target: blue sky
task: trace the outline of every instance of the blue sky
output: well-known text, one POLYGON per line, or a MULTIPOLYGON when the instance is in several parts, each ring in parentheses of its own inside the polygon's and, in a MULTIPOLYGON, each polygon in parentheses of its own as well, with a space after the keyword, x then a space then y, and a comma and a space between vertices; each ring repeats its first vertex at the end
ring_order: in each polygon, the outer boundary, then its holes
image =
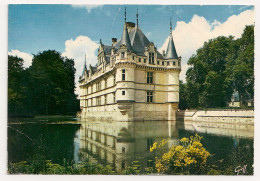
POLYGON ((150 41, 154 42, 159 51, 165 50, 167 45, 169 33, 169 19, 172 18, 173 28, 173 36, 178 55, 182 57, 182 71, 179 79, 185 80, 185 73, 188 68, 187 62, 190 56, 195 53, 197 49, 201 47, 205 41, 218 36, 227 36, 232 35, 236 38, 240 37, 246 25, 254 24, 255 20, 255 13, 254 6, 226 5, 206 5, 202 6, 198 5, 105 5, 101 6, 93 5, 90 6, 86 5, 9 5, 8 12, 8 54, 20 57, 25 60, 25 67, 31 66, 32 54, 36 54, 41 51, 52 49, 59 51, 62 55, 75 59, 76 75, 76 83, 83 68, 84 58, 86 53, 87 64, 96 64, 96 54, 100 37, 104 44, 111 45, 111 38, 115 37, 120 39, 122 34, 124 19, 124 6, 127 10, 127 21, 136 22, 136 13, 137 7, 139 14, 139 25, 150 41))
POLYGON ((65 48, 65 41, 72 38, 73 39, 80 35, 86 35, 96 42, 101 38, 105 44, 110 44, 112 36, 113 37, 121 38, 123 23, 123 7, 127 7, 127 21, 136 21, 136 9, 139 8, 139 23, 142 30, 145 33, 151 32, 154 36, 148 37, 159 47, 161 47, 169 33, 169 18, 172 17, 173 24, 175 27, 177 21, 189 22, 194 15, 203 16, 210 22, 212 22, 216 20, 222 23, 228 19, 231 15, 237 15, 247 9, 252 9, 252 6, 168 6, 128 5, 124 6, 118 5, 103 6, 92 9, 90 12, 84 8, 77 7, 73 7, 69 5, 9 5, 9 32, 8 41, 9 43, 8 50, 15 49, 30 53, 36 53, 43 50, 52 49, 63 52, 65 48))

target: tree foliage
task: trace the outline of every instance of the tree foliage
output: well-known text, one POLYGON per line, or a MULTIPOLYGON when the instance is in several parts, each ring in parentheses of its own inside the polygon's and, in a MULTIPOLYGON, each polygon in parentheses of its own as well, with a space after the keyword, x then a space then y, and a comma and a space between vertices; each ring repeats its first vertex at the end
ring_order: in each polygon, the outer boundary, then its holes
POLYGON ((180 108, 216 107, 224 107, 231 100, 232 94, 236 91, 238 91, 241 101, 244 102, 249 99, 253 99, 254 95, 254 25, 246 26, 246 27, 242 35, 242 37, 236 40, 231 36, 227 37, 221 36, 204 43, 203 47, 197 50, 196 55, 194 55, 189 59, 188 63, 191 67, 187 70, 186 75, 187 84, 180 85, 180 97, 185 93, 185 96, 180 98, 180 108))
POLYGON ((44 51, 37 54, 33 56, 32 64, 29 68, 25 69, 22 68, 23 60, 19 58, 10 56, 8 58, 10 68, 9 73, 10 74, 8 83, 9 83, 8 90, 10 101, 14 95, 18 94, 23 98, 20 102, 20 108, 18 105, 17 101, 21 99, 13 98, 17 102, 13 104, 11 100, 9 103, 9 114, 46 114, 46 115, 53 114, 65 114, 69 112, 76 112, 78 108, 78 101, 74 92, 75 86, 74 79, 75 75, 74 60, 62 57, 59 53, 53 50, 47 50, 49 51, 44 51), (21 79, 20 85, 13 86, 14 82, 17 82, 16 79, 21 79), (20 112, 14 111, 16 110, 20 110, 20 112), (15 86, 17 89, 13 90, 15 86))

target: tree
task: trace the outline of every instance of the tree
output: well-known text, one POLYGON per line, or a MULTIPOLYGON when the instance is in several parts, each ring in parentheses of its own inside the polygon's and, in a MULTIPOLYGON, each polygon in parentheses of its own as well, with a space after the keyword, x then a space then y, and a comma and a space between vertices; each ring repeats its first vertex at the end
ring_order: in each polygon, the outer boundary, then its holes
POLYGON ((187 83, 186 87, 187 101, 188 106, 192 108, 205 107, 224 107, 230 101, 234 91, 239 91, 240 99, 244 102, 249 99, 253 99, 254 95, 254 26, 247 26, 241 38, 236 40, 232 36, 226 37, 221 36, 204 43, 203 47, 197 50, 196 54, 191 57, 187 64, 191 66, 186 73, 186 77, 187 83))
POLYGON ((250 26, 246 26, 241 38, 237 40, 234 44, 235 50, 235 52, 230 55, 228 60, 227 71, 227 79, 229 83, 232 87, 233 91, 238 91, 240 98, 240 99, 245 105, 245 101, 249 99, 253 99, 254 97, 254 26, 252 25, 250 26))
POLYGON ((24 70, 23 66, 24 60, 20 58, 8 55, 8 113, 10 114, 14 113, 16 114, 20 114, 23 109, 22 108, 24 98, 24 94, 25 88, 22 83, 23 72, 24 70))
POLYGON ((179 95, 180 99, 179 104, 179 109, 184 110, 188 108, 190 107, 188 107, 187 98, 187 92, 186 88, 187 89, 186 87, 187 85, 183 83, 184 82, 180 80, 179 85, 180 85, 179 90, 180 88, 179 95))
POLYGON ((61 113, 64 114, 67 112, 75 111, 75 109, 71 110, 76 101, 76 96, 74 93, 75 85, 74 80, 75 74, 74 61, 71 59, 61 57, 60 53, 53 50, 47 50, 49 51, 44 51, 34 56, 33 60, 32 65, 29 69, 30 74, 32 78, 32 89, 34 90, 32 95, 33 105, 37 108, 36 112, 40 114, 57 114, 61 113))
POLYGON ((9 57, 9 64, 8 71, 9 79, 8 84, 9 100, 8 104, 10 109, 10 114, 17 114, 19 109, 19 113, 36 115, 43 114, 47 115, 54 114, 59 114, 74 113, 79 110, 79 102, 74 92, 75 86, 74 80, 75 76, 74 60, 62 57, 59 52, 52 50, 40 52, 33 57, 32 64, 29 68, 25 69, 22 66, 23 60, 16 57, 9 57))

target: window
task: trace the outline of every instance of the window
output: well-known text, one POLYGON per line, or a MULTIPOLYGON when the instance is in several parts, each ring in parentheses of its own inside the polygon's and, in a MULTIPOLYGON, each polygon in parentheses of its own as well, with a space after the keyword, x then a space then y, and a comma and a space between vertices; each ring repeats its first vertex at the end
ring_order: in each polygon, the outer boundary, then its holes
POLYGON ((121 52, 121 58, 125 58, 125 52, 121 52))
POLYGON ((161 62, 157 61, 157 65, 161 64, 159 63, 161 62))
POLYGON ((101 82, 97 82, 99 83, 96 83, 96 91, 100 91, 101 89, 101 82))
POLYGON ((97 97, 96 98, 96 105, 101 105, 101 96, 97 97))
POLYGON ((107 95, 104 95, 104 104, 107 104, 107 95))
POLYGON ((153 72, 147 72, 147 83, 148 83, 152 84, 153 82, 153 72))
POLYGON ((153 102, 153 92, 151 91, 147 91, 147 102, 153 102))
POLYGON ((149 62, 150 64, 154 64, 154 53, 149 53, 149 62))
POLYGON ((93 84, 91 87, 91 93, 93 93, 93 84))
POLYGON ((146 63, 146 59, 144 59, 144 63, 146 63))
POLYGON ((86 101, 86 107, 88 107, 88 98, 86 101))
POLYGON ((125 79, 125 69, 122 69, 122 81, 126 80, 125 79))
POLYGON ((162 61, 162 65, 164 65, 164 61, 162 61))
POLYGON ((113 93, 113 102, 116 103, 116 95, 117 94, 113 93))
POLYGON ((91 106, 93 106, 93 101, 91 97, 91 106))
POLYGON ((116 75, 114 73, 113 79, 113 83, 115 86, 116 82, 116 75))
POLYGON ((180 66, 180 62, 178 62, 178 66, 180 66))
POLYGON ((125 91, 122 91, 122 95, 125 95, 125 91))
POLYGON ((132 56, 132 60, 136 59, 134 58, 136 57, 132 56))
POLYGON ((167 62, 167 66, 171 65, 170 64, 170 62, 167 62))
POLYGON ((141 58, 137 59, 140 61, 138 62, 141 62, 141 58))
POLYGON ((174 67, 176 64, 176 62, 174 60, 173 63, 174 67))

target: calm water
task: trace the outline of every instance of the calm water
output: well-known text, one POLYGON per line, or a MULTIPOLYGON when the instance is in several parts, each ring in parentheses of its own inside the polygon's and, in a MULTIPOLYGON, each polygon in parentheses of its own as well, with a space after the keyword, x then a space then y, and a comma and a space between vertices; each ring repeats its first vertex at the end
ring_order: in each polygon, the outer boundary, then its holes
POLYGON ((44 158, 60 164, 65 162, 79 163, 83 161, 89 160, 107 165, 111 165, 115 170, 121 170, 130 165, 134 161, 138 160, 142 167, 152 166, 154 156, 160 156, 160 153, 149 152, 149 148, 155 141, 159 142, 160 140, 169 138, 168 148, 173 144, 178 145, 181 138, 188 137, 197 133, 203 137, 202 142, 204 146, 213 156, 209 161, 214 164, 223 169, 230 167, 235 167, 247 165, 247 174, 253 174, 252 168, 254 155, 253 140, 253 130, 236 130, 214 129, 198 129, 191 125, 181 125, 174 122, 159 122, 155 121, 149 122, 83 122, 79 125, 73 124, 50 124, 46 123, 42 124, 35 123, 25 124, 8 124, 8 162, 15 162, 27 160, 31 160, 33 155, 44 155, 44 158))

